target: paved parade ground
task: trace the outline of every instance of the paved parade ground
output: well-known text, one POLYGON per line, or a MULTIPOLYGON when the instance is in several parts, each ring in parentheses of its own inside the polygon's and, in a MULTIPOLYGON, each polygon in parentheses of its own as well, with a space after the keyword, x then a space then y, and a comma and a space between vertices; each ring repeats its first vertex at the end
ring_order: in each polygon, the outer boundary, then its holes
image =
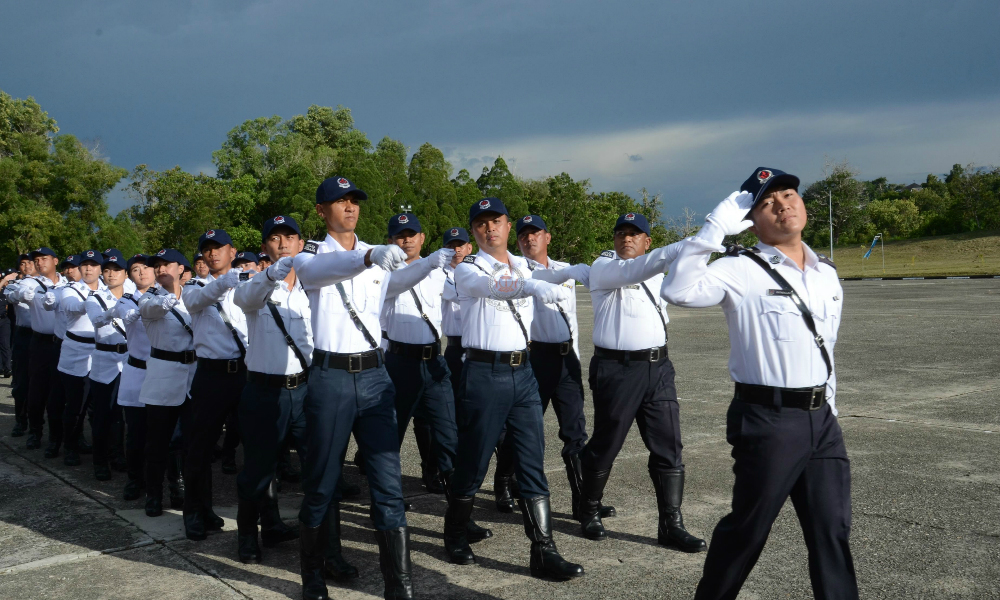
MULTIPOLYGON (((862 598, 1000 598, 1000 280, 846 282, 844 315, 836 350, 839 410, 853 471, 853 550, 862 598)), ((0 599, 141 598, 300 598, 296 542, 265 550, 263 565, 245 566, 236 561, 235 478, 214 470, 216 511, 226 518, 226 530, 202 542, 186 541, 178 511, 153 519, 144 516, 142 501, 126 502, 120 498, 126 475, 116 472, 111 482, 96 482, 88 456, 81 467, 65 467, 61 458, 44 460, 42 450, 24 451, 24 438, 10 439, 13 409, 7 378, 0 391, 0 599)), ((414 507, 409 517, 417 598, 489 599, 596 598, 692 598, 706 556, 682 554, 656 545, 656 502, 646 468, 647 454, 634 427, 612 471, 604 502, 616 506, 619 516, 604 521, 610 537, 602 542, 586 541, 570 516, 570 496, 560 452, 555 415, 546 414, 546 465, 551 489, 555 539, 563 556, 586 567, 586 577, 565 584, 535 580, 528 574, 528 546, 519 513, 504 515, 493 510, 490 470, 473 517, 496 535, 474 546, 479 564, 462 567, 445 563, 441 537, 445 498, 423 492, 415 443, 409 435, 403 449, 404 490, 414 507)), ((727 370, 728 340, 724 318, 718 308, 693 310, 670 307, 669 349, 676 367, 687 478, 683 511, 688 530, 707 539, 728 508, 732 483, 731 460, 725 438, 725 414, 732 392, 727 370)), ((740 599, 811 598, 805 544, 789 502, 775 524, 770 539, 740 599)), ((331 586, 331 598, 381 598, 382 585, 364 490, 363 501, 348 501, 343 507, 345 556, 363 575, 348 587, 331 586)), ((590 295, 578 289, 585 366, 592 352, 590 295)), ((281 507, 286 520, 295 520, 300 486, 286 483, 281 507)), ((348 479, 363 482, 353 464, 347 465, 348 479)))

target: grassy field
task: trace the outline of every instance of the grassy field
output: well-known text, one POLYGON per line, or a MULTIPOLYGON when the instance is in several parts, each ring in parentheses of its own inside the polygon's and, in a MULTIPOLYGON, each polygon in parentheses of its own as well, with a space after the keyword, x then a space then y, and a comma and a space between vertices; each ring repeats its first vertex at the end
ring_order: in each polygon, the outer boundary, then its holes
MULTIPOLYGON (((1000 275, 1000 231, 987 231, 896 241, 888 241, 884 243, 885 267, 883 272, 881 245, 877 245, 868 260, 862 260, 867 247, 859 245, 845 246, 835 246, 833 259, 838 268, 838 274, 843 277, 916 276, 947 275, 974 275, 979 274, 1000 275)), ((830 249, 816 247, 815 251, 827 253, 830 249)))

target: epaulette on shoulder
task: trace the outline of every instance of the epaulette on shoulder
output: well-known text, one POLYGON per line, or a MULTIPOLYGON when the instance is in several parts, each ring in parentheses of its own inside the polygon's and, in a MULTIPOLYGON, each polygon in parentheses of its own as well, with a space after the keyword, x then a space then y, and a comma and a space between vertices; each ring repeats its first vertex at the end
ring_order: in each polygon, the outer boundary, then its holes
POLYGON ((613 250, 606 250, 600 253, 600 257, 612 259, 616 256, 613 250))
POLYGON ((205 283, 201 281, 196 279, 192 279, 185 284, 185 286, 195 286, 204 287, 205 283))
POLYGON ((316 254, 318 249, 319 242, 310 240, 304 244, 302 252, 312 254, 316 254))
POLYGON ((735 257, 739 255, 745 248, 738 244, 730 244, 726 249, 724 254, 728 257, 735 257))
POLYGON ((831 259, 826 256, 822 254, 817 254, 818 261, 822 263, 826 264, 830 266, 836 270, 837 268, 835 264, 831 259))
POLYGON ((463 258, 463 263, 471 264, 475 264, 476 259, 476 255, 474 255, 470 254, 463 258))
POLYGON ((122 296, 124 299, 133 300, 133 296, 131 293, 125 292, 122 296))

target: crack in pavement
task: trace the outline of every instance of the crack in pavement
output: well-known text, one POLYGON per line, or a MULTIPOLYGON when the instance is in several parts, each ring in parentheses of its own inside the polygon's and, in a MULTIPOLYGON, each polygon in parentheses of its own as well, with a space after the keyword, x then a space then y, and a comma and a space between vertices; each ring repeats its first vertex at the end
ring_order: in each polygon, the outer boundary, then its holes
MULTIPOLYGON (((879 518, 895 522, 924 527, 936 530, 953 532, 957 531, 954 528, 931 524, 877 513, 860 511, 856 513, 865 516, 879 518)), ((969 535, 995 539, 1000 539, 1000 534, 986 532, 972 531, 966 531, 961 532, 969 535)))
POLYGON ((844 419, 852 418, 857 419, 878 420, 878 421, 898 423, 917 426, 969 431, 988 434, 995 434, 1000 433, 1000 431, 982 429, 956 425, 951 425, 921 421, 913 421, 904 419, 881 417, 859 414, 852 414, 846 415, 842 414, 839 418, 844 419))

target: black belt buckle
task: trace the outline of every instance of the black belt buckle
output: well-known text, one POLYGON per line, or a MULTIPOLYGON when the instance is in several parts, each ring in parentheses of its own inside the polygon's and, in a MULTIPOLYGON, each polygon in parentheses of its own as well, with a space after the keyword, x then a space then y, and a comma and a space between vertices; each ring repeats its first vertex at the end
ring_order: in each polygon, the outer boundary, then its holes
POLYGON ((559 353, 564 356, 569 354, 571 347, 571 341, 566 341, 559 344, 559 353))
POLYGON ((189 364, 195 362, 196 358, 195 350, 188 350, 186 351, 182 351, 183 361, 184 364, 189 364))
POLYGON ((514 351, 510 353, 509 365, 513 367, 520 367, 523 363, 523 357, 524 353, 521 351, 514 351))
POLYGON ((649 361, 652 363, 658 362, 662 358, 661 353, 661 348, 657 347, 649 350, 649 361))
POLYGON ((300 376, 302 374, 296 374, 292 375, 286 375, 285 388, 289 390, 295 389, 301 385, 300 376))
POLYGON ((350 373, 358 373, 362 371, 362 354, 352 354, 348 356, 348 366, 347 371, 350 373), (354 368, 354 360, 357 359, 357 368, 354 368))
POLYGON ((423 346, 421 350, 421 359, 426 361, 429 360, 433 357, 433 353, 434 347, 432 346, 423 346))
POLYGON ((229 374, 233 374, 238 373, 239 369, 239 362, 236 360, 227 360, 227 368, 226 372, 229 374))
POLYGON ((813 411, 821 409, 825 402, 825 386, 823 387, 814 388, 811 394, 809 403, 808 410, 813 411))

